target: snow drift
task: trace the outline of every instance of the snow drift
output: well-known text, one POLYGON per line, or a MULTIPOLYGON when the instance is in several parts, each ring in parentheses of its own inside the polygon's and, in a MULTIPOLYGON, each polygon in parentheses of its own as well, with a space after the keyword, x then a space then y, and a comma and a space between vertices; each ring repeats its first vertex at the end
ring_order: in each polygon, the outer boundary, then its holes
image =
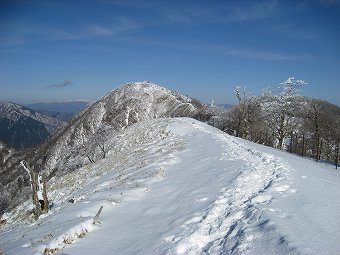
POLYGON ((64 254, 339 254, 340 207, 338 203, 340 196, 340 174, 328 166, 230 136, 214 128, 189 118, 159 119, 143 121, 127 127, 120 135, 114 138, 117 145, 104 159, 49 181, 49 198, 54 204, 49 213, 35 222, 29 223, 25 212, 30 205, 29 200, 6 216, 7 223, 0 232, 0 250, 6 254, 51 254, 60 252, 64 254), (92 221, 100 206, 104 207, 98 224, 94 225, 92 221), (66 202, 73 197, 76 203, 66 202))

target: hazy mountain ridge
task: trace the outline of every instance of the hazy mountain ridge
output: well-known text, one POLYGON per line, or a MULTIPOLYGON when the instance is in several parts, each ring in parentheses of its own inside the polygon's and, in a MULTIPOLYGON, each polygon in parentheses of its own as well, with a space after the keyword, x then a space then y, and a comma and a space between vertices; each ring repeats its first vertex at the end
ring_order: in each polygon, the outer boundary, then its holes
POLYGON ((90 103, 89 101, 72 101, 68 102, 64 102, 42 103, 44 102, 25 105, 29 108, 39 112, 43 114, 57 119, 61 121, 67 122, 78 112, 82 110, 87 107, 90 103))
POLYGON ((42 102, 38 103, 28 104, 26 106, 31 109, 38 111, 46 111, 55 112, 70 113, 74 113, 79 111, 85 108, 91 102, 87 101, 70 101, 68 102, 58 102, 46 103, 42 102))

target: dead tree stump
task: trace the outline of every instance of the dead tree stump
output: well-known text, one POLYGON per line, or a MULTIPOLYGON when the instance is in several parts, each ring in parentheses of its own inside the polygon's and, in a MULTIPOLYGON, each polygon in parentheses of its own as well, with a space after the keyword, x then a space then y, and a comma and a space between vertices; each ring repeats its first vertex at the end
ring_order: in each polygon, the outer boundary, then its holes
POLYGON ((48 212, 48 204, 49 206, 47 195, 46 184, 46 180, 45 176, 41 175, 39 175, 33 171, 33 170, 28 164, 26 161, 22 160, 20 163, 28 173, 30 177, 30 181, 32 192, 32 197, 34 208, 34 213, 36 217, 38 217, 42 214, 48 212))

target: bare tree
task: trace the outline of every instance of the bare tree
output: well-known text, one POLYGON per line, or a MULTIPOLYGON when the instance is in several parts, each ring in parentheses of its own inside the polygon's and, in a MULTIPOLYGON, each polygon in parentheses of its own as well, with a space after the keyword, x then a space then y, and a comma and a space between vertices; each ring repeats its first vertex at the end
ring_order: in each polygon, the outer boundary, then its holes
POLYGON ((107 153, 111 147, 111 143, 110 139, 113 135, 115 131, 113 129, 111 126, 103 124, 96 132, 94 139, 95 147, 98 147, 100 151, 101 157, 104 158, 106 157, 107 153))
POLYGON ((89 144, 82 144, 79 149, 79 154, 82 156, 86 157, 89 161, 91 163, 95 163, 95 156, 96 154, 94 149, 89 146, 87 145, 89 144))
POLYGON ((313 147, 312 151, 317 162, 318 161, 320 157, 320 142, 321 128, 324 109, 323 111, 324 105, 320 100, 312 99, 309 104, 309 105, 305 121, 307 129, 308 130, 313 134, 314 141, 313 143, 313 147))
POLYGON ((83 157, 87 158, 90 163, 95 163, 98 159, 99 158, 105 158, 108 152, 112 147, 112 139, 110 139, 114 136, 115 132, 114 128, 109 125, 105 124, 102 124, 99 128, 95 130, 92 134, 88 136, 86 140, 84 139, 82 144, 81 144, 77 150, 79 150, 79 154, 83 157))
POLYGON ((304 121, 304 129, 310 134, 310 138, 312 141, 312 155, 317 161, 323 158, 329 160, 333 157, 336 150, 337 144, 337 138, 339 131, 339 113, 340 111, 338 107, 327 102, 323 100, 317 99, 310 99, 307 105, 306 115, 304 121))
POLYGON ((246 139, 253 140, 252 134, 257 124, 261 114, 260 109, 260 105, 257 97, 253 96, 252 94, 247 91, 245 87, 241 88, 240 86, 236 86, 235 93, 238 100, 238 104, 232 109, 232 113, 235 124, 236 136, 246 139))

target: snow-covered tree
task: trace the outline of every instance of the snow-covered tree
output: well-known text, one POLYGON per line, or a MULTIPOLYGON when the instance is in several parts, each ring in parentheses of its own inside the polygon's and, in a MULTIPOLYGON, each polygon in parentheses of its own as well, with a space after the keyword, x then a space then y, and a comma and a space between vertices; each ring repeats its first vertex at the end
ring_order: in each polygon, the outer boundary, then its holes
POLYGON ((280 83, 278 92, 267 92, 264 98, 265 117, 268 127, 271 129, 276 140, 276 147, 282 150, 285 138, 290 135, 299 124, 297 114, 301 108, 301 104, 300 87, 308 83, 302 80, 297 80, 293 77, 289 77, 286 81, 280 83))

